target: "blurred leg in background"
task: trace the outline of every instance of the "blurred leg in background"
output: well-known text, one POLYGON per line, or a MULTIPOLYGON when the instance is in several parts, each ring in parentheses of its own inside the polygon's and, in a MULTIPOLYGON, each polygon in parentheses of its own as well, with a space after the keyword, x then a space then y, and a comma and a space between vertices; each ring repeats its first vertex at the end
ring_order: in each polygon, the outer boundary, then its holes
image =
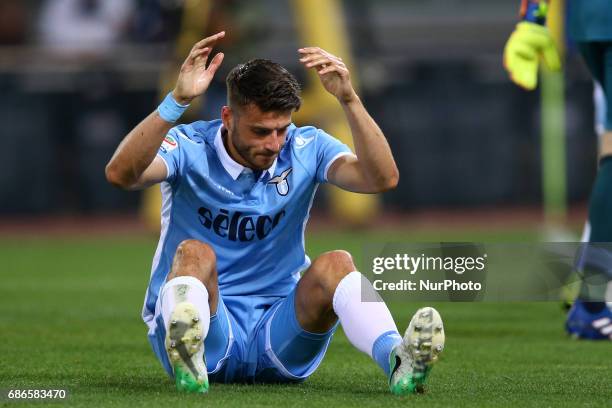
POLYGON ((612 339, 612 312, 605 302, 611 302, 612 258, 610 248, 612 240, 612 112, 607 110, 612 94, 612 42, 579 42, 579 48, 591 73, 601 88, 601 93, 595 92, 596 111, 598 122, 597 129, 599 137, 599 167, 589 203, 589 215, 582 241, 589 242, 580 257, 578 267, 583 278, 576 301, 569 313, 566 325, 568 332, 575 337, 591 339, 612 339))

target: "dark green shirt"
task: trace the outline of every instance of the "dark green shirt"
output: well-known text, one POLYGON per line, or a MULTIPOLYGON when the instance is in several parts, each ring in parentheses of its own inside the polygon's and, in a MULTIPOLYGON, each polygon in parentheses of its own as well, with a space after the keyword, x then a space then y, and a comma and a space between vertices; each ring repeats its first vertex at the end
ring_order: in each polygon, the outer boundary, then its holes
POLYGON ((568 0, 567 4, 569 16, 568 17, 568 32, 571 39, 575 41, 604 41, 608 40, 612 41, 612 0, 568 0))

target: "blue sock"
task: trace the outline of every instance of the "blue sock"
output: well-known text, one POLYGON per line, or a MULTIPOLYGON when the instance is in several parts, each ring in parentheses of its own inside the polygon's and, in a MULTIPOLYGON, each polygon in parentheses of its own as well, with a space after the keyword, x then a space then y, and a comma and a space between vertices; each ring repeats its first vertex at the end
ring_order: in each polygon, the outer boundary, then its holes
POLYGON ((390 374, 390 368, 389 357, 393 348, 402 341, 402 338, 397 331, 387 331, 379 336, 375 341, 372 348, 372 356, 377 363, 384 371, 388 377, 390 374))

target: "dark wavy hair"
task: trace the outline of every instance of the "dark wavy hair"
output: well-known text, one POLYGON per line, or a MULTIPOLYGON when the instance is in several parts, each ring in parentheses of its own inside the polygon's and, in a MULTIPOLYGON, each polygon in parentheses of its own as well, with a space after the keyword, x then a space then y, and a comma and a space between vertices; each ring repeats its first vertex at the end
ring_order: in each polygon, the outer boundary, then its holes
POLYGON ((301 88, 295 77, 281 65, 265 59, 254 59, 238 65, 231 70, 226 79, 228 98, 228 105, 233 108, 246 106, 251 103, 255 104, 262 112, 276 111, 280 112, 298 110, 301 105, 301 88))

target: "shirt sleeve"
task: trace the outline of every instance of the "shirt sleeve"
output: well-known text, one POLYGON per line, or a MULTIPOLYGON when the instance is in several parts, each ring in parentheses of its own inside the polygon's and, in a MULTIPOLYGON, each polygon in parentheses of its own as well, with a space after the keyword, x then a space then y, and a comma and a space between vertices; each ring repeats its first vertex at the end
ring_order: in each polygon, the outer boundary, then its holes
POLYGON ((329 134, 319 129, 316 136, 317 147, 316 156, 317 161, 316 176, 317 183, 328 183, 327 176, 329 168, 335 160, 343 156, 353 154, 351 150, 348 146, 329 134))
POLYGON ((167 171, 166 181, 173 183, 179 176, 182 162, 181 153, 180 139, 179 135, 180 131, 177 127, 171 129, 165 137, 158 151, 157 156, 161 157, 166 165, 167 171))

